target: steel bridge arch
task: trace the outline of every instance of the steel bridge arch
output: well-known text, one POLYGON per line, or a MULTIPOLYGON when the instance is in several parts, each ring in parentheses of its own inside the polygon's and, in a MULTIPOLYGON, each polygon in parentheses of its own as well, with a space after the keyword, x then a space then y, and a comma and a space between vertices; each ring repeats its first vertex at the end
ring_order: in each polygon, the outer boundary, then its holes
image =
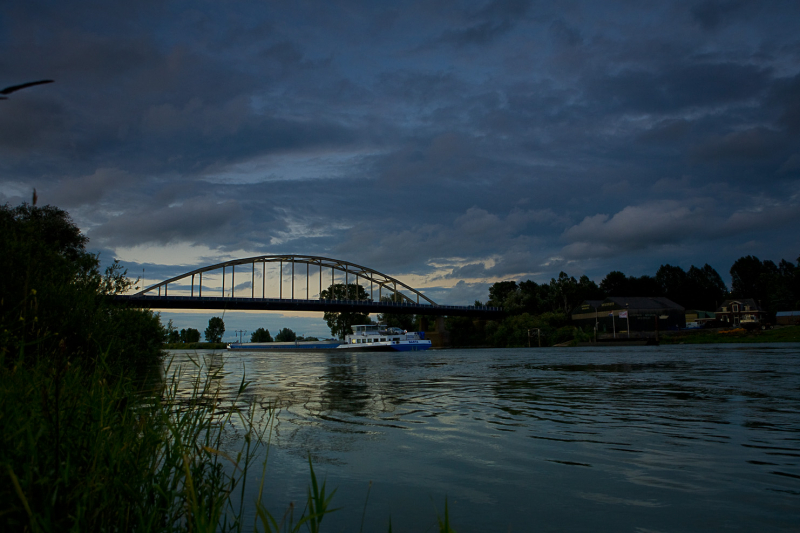
POLYGON ((164 290, 164 296, 167 296, 168 285, 191 277, 191 295, 194 296, 195 276, 199 276, 198 288, 199 292, 198 296, 202 298, 202 273, 222 269, 222 293, 225 298, 225 269, 231 267, 231 297, 234 297, 235 285, 235 267, 241 265, 252 265, 251 297, 255 297, 255 269, 257 264, 262 264, 262 297, 265 291, 266 263, 280 263, 280 293, 282 299, 283 279, 283 263, 290 263, 292 267, 292 299, 294 299, 294 264, 306 264, 306 293, 308 297, 310 267, 313 265, 319 267, 319 275, 320 300, 322 292, 322 270, 331 269, 331 286, 335 281, 335 271, 343 272, 345 276, 345 283, 349 290, 349 275, 355 275, 357 284, 359 277, 379 286, 379 296, 384 288, 391 290, 395 302, 400 298, 414 304, 413 299, 397 289, 398 285, 416 295, 416 303, 420 304, 420 297, 434 307, 439 305, 417 290, 397 279, 367 267, 350 262, 326 257, 292 254, 283 255, 265 255, 231 260, 193 270, 150 286, 133 295, 142 296, 157 290, 160 297, 162 286, 164 290))

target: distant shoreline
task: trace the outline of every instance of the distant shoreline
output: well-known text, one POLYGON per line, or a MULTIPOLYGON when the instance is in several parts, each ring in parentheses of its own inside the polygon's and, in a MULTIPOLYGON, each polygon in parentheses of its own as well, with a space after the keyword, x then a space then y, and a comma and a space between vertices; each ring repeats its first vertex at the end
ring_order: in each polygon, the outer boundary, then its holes
POLYGON ((722 343, 761 343, 784 342, 800 342, 800 326, 777 326, 772 329, 747 331, 742 328, 730 330, 718 330, 712 331, 700 330, 661 333, 660 338, 660 344, 699 344, 722 343))
POLYGON ((182 350, 203 349, 227 349, 227 343, 194 342, 192 343, 165 343, 163 346, 164 349, 169 350, 178 349, 182 350))

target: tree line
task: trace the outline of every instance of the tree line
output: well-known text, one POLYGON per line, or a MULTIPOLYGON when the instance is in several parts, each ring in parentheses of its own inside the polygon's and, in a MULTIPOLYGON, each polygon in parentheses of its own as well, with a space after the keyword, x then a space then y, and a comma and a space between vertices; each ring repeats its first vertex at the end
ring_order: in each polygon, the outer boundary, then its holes
POLYGON ((714 311, 724 300, 732 298, 751 298, 759 302, 763 309, 771 314, 800 308, 800 256, 796 265, 783 259, 777 264, 770 260, 761 261, 756 257, 748 255, 737 259, 730 269, 732 281, 730 290, 725 284, 718 272, 708 264, 698 267, 692 265, 687 271, 680 267, 667 264, 661 265, 654 275, 626 276, 622 271, 610 271, 598 285, 585 275, 576 280, 562 271, 557 278, 552 278, 549 283, 539 284, 530 280, 521 282, 511 281, 497 282, 490 287, 487 305, 503 307, 510 314, 569 313, 584 300, 600 300, 610 297, 665 297, 688 309, 714 311))
MULTIPOLYGON (((577 279, 562 271, 548 283, 538 283, 532 280, 496 282, 490 288, 486 305, 503 307, 508 315, 500 321, 486 321, 450 316, 445 323, 454 346, 522 346, 551 345, 577 338, 588 340, 591 332, 580 331, 571 322, 570 313, 585 300, 602 300, 608 297, 665 297, 688 309, 714 311, 728 298, 751 298, 757 302, 773 321, 776 312, 800 309, 800 256, 795 263, 783 259, 778 263, 748 255, 736 260, 730 268, 731 288, 727 287, 719 273, 708 264, 698 267, 692 265, 688 270, 668 264, 661 265, 654 275, 629 276, 620 271, 610 271, 599 285, 584 275, 577 279)), ((478 300, 475 305, 484 305, 478 300)))

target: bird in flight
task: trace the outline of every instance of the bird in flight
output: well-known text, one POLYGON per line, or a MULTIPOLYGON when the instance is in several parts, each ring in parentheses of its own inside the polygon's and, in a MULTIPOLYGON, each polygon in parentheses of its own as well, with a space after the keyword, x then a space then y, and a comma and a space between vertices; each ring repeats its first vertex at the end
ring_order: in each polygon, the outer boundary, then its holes
POLYGON ((19 90, 29 87, 42 84, 52 83, 55 80, 40 80, 38 81, 30 82, 12 86, 0 90, 0 98, 1 100, 9 99, 5 96, 19 90))

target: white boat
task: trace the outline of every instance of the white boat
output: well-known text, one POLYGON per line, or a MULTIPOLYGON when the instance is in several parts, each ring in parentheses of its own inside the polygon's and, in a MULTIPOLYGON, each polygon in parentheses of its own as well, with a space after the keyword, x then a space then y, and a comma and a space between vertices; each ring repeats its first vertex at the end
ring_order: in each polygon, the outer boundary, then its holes
POLYGON ((346 335, 344 343, 338 346, 336 350, 359 351, 420 351, 430 349, 431 341, 424 338, 424 332, 410 332, 394 327, 388 327, 383 324, 368 324, 366 325, 356 325, 352 326, 354 333, 346 335))

